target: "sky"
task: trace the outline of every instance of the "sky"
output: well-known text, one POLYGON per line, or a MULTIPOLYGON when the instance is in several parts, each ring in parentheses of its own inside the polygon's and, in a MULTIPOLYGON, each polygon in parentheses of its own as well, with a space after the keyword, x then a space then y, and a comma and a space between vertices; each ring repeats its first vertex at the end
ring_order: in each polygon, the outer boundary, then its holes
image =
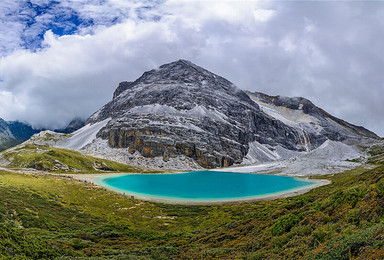
POLYGON ((384 1, 232 1, 140 0, 1 0, 0 8, 0 117, 9 120, 17 120, 28 122, 37 128, 62 128, 76 117, 86 118, 110 100, 119 82, 136 80, 143 72, 179 59, 186 59, 215 73, 226 78, 243 90, 257 91, 271 95, 300 96, 310 99, 313 103, 334 115, 356 125, 361 125, 384 137, 384 1))

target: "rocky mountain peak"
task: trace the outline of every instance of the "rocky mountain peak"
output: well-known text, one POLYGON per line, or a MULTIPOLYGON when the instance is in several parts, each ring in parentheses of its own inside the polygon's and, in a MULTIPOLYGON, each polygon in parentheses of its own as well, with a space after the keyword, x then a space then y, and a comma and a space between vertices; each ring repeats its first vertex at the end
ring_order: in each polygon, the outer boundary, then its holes
POLYGON ((152 70, 144 73, 142 77, 139 80, 146 83, 156 81, 160 82, 163 81, 169 82, 169 81, 189 83, 199 82, 201 84, 205 81, 215 82, 222 86, 230 86, 235 87, 229 81, 206 70, 200 67, 189 61, 185 60, 179 60, 161 66, 157 69, 152 70))
POLYGON ((146 72, 139 78, 133 82, 121 82, 116 90, 114 94, 114 99, 89 118, 88 123, 98 122, 120 113, 125 112, 135 107, 153 105, 167 106, 179 110, 190 110, 197 107, 202 107, 213 110, 217 109, 228 116, 235 111, 259 110, 258 105, 250 99, 248 95, 239 89, 232 83, 227 80, 196 65, 189 61, 182 60, 163 65, 158 68, 146 72))
POLYGON ((242 98, 248 102, 252 103, 248 97, 232 83, 224 78, 213 73, 187 60, 178 60, 178 61, 165 64, 156 69, 146 72, 138 79, 133 83, 134 85, 141 84, 166 84, 168 88, 184 86, 189 88, 190 92, 197 91, 210 92, 212 95, 216 92, 225 92, 231 95, 242 95, 242 98))

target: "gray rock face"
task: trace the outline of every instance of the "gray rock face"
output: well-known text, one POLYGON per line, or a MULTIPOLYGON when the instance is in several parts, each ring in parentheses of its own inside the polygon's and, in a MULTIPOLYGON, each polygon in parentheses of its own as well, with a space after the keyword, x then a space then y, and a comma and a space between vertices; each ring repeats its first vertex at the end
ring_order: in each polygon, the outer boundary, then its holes
POLYGON ((162 156, 164 160, 182 155, 192 158, 202 166, 208 168, 212 168, 231 165, 235 163, 241 163, 249 148, 249 143, 256 141, 273 146, 279 145, 290 150, 303 151, 301 130, 287 125, 263 112, 255 102, 243 91, 239 89, 227 80, 208 71, 188 61, 181 60, 164 65, 157 69, 146 72, 134 82, 124 82, 120 84, 114 95, 114 99, 91 116, 87 122, 91 124, 109 118, 113 118, 96 136, 109 140, 110 147, 121 148, 127 148, 132 154, 137 151, 145 157, 153 157, 162 156))
POLYGON ((113 95, 113 99, 114 99, 119 95, 133 84, 133 82, 129 82, 126 81, 119 83, 119 85, 117 89, 115 91, 113 95))

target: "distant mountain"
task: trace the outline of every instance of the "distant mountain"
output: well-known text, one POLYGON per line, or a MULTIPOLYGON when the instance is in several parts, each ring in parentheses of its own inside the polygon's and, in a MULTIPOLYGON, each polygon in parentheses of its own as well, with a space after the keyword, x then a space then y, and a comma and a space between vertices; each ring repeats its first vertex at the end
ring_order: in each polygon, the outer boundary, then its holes
POLYGON ((17 143, 14 136, 13 136, 11 131, 10 130, 8 125, 4 120, 0 118, 0 151, 7 149, 7 148, 17 144, 17 143))
POLYGON ((133 82, 121 82, 113 95, 113 100, 104 106, 90 117, 84 127, 75 132, 72 140, 66 147, 86 150, 102 154, 110 154, 116 151, 116 156, 130 163, 139 158, 147 163, 149 159, 157 160, 155 164, 161 161, 166 163, 171 160, 181 161, 186 165, 195 163, 206 168, 222 167, 236 164, 268 161, 288 157, 293 153, 310 151, 320 146, 327 140, 342 142, 349 145, 364 143, 378 138, 375 134, 361 127, 355 126, 333 116, 312 104, 309 100, 302 98, 273 97, 260 93, 246 93, 227 80, 185 60, 179 60, 147 72, 133 82), (102 144, 105 140, 108 145, 102 144))
POLYGON ((40 132, 40 130, 36 130, 34 129, 28 124, 17 121, 11 121, 7 122, 0 118, 0 151, 4 150, 10 147, 14 146, 27 140, 33 135, 36 133, 40 132))
POLYGON ((86 120, 81 118, 76 117, 78 118, 73 119, 66 127, 59 129, 54 130, 55 132, 64 133, 71 133, 79 129, 85 125, 86 120))

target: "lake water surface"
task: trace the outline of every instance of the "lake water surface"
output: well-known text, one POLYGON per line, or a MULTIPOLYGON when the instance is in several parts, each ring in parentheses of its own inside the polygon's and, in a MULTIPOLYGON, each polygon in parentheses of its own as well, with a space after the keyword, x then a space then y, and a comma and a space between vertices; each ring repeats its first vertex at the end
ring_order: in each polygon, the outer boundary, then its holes
POLYGON ((239 199, 245 199, 273 195, 297 190, 310 187, 316 185, 319 181, 283 176, 254 174, 210 171, 199 171, 195 172, 170 174, 130 174, 103 178, 98 181, 99 185, 106 186, 112 189, 132 195, 140 196, 145 198, 190 201, 229 201, 239 199))

